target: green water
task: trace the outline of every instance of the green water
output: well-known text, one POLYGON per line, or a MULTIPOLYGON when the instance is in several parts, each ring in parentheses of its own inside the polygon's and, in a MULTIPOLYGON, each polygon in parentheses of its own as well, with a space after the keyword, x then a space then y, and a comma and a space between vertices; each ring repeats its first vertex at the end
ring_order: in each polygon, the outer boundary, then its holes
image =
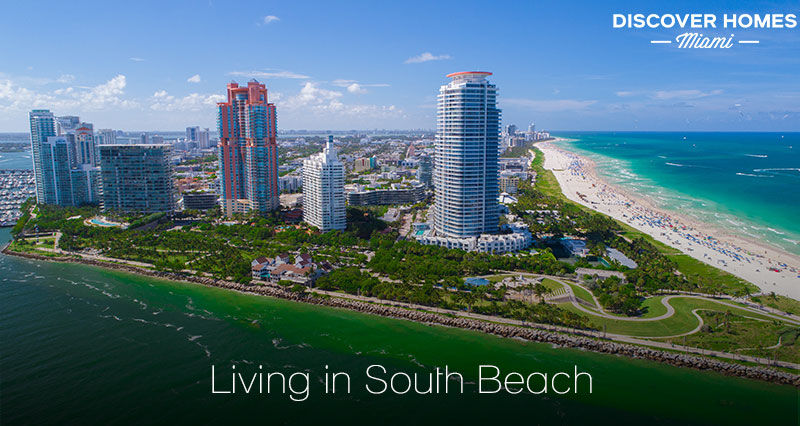
MULTIPOLYGON (((797 424, 798 394, 795 388, 624 358, 488 336, 482 334, 360 314, 193 285, 157 280, 85 266, 32 261, 0 255, 0 412, 2 424, 85 424, 257 422, 275 424, 420 424, 441 423, 481 424, 520 421, 526 424, 764 424, 797 424), (475 381, 479 364, 495 364, 505 372, 572 372, 575 366, 593 375, 593 392, 567 396, 522 394, 513 396, 477 395, 475 381), (211 365, 228 372, 233 364, 241 371, 253 373, 260 363, 265 371, 308 372, 312 377, 309 399, 304 402, 290 402, 288 395, 220 395, 211 393, 211 365), (382 363, 389 371, 428 372, 437 366, 461 372, 468 382, 465 394, 406 396, 371 395, 364 391, 366 366, 382 363), (353 394, 326 395, 320 382, 325 366, 351 374, 353 394)), ((8 230, 1 230, 0 239, 5 240, 8 230)))

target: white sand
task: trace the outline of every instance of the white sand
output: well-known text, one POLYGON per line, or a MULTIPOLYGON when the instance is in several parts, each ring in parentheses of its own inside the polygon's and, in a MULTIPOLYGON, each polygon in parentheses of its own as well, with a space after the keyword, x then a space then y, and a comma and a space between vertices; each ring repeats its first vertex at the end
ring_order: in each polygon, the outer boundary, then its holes
POLYGON ((621 221, 690 256, 742 278, 756 285, 765 293, 773 292, 800 300, 800 257, 785 252, 773 247, 760 244, 726 232, 706 224, 699 224, 680 216, 657 208, 641 197, 634 197, 599 179, 594 170, 594 164, 586 158, 565 150, 558 143, 560 139, 544 142, 535 145, 545 153, 544 168, 553 171, 564 193, 569 199, 621 221))

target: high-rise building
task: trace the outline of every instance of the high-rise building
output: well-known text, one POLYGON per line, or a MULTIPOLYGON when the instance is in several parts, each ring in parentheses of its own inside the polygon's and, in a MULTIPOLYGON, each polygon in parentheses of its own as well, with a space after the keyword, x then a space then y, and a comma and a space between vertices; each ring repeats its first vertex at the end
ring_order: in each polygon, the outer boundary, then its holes
MULTIPOLYGON (((99 129, 95 135, 96 141, 95 145, 108 144, 116 144, 116 132, 111 129, 99 129)), ((97 160, 99 164, 99 157, 97 160)))
POLYGON ((486 80, 490 72, 460 72, 447 75, 453 81, 441 87, 438 98, 437 127, 435 150, 434 184, 435 188, 434 227, 437 235, 459 238, 472 237, 485 233, 494 233, 498 231, 499 219, 498 158, 500 111, 496 106, 497 88, 486 80))
POLYGON ((316 227, 322 232, 333 230, 344 230, 346 226, 346 214, 344 188, 344 165, 339 161, 336 149, 333 145, 333 138, 331 134, 322 153, 316 154, 303 162, 303 220, 316 227))
POLYGON ((146 133, 141 133, 140 137, 139 144, 147 145, 149 143, 150 139, 149 135, 146 133))
POLYGON ((64 206, 76 206, 97 202, 99 192, 98 169, 92 166, 96 160, 92 126, 88 123, 81 123, 78 117, 68 116, 55 118, 49 110, 33 110, 30 114, 31 136, 35 180, 37 189, 37 202, 44 204, 54 204, 64 206))
POLYGON ((373 157, 369 157, 359 158, 354 160, 354 171, 358 173, 370 170, 376 167, 376 156, 371 156, 373 157))
POLYGON ((49 136, 46 142, 39 142, 39 154, 42 167, 41 169, 42 177, 42 197, 39 202, 45 204, 52 204, 64 206, 70 206, 75 205, 72 193, 71 171, 73 162, 72 153, 69 142, 65 136, 49 136))
POLYGON ((81 122, 72 132, 74 132, 75 156, 75 162, 76 166, 82 164, 89 164, 93 166, 97 165, 93 124, 81 122))
POLYGON ((200 130, 200 128, 196 126, 192 127, 187 127, 186 130, 186 140, 195 142, 198 141, 198 135, 197 135, 200 130))
MULTIPOLYGON (((500 111, 496 106, 497 88, 485 79, 492 73, 484 72, 460 72, 447 75, 453 80, 439 89, 433 182, 435 195, 432 226, 415 237, 419 242, 455 249, 495 253, 517 251, 528 247, 532 242, 532 236, 526 224, 519 222, 499 225, 498 153, 500 141, 500 111)), ((517 132, 513 127, 507 131, 517 132)))
POLYGON ((224 205, 228 205, 234 200, 247 199, 249 208, 262 212, 280 208, 278 179, 276 110, 274 104, 268 102, 267 90, 264 84, 251 80, 246 87, 240 87, 235 81, 227 85, 227 102, 218 103, 219 153, 219 167, 221 198, 224 205))
POLYGON ((196 141, 198 149, 206 149, 210 148, 210 133, 208 128, 197 131, 197 137, 196 141))
POLYGON ((56 120, 54 114, 48 110, 34 110, 29 113, 30 132, 32 155, 37 198, 37 203, 46 203, 45 194, 45 172, 40 153, 41 143, 47 142, 48 138, 57 134, 56 120))
POLYGON ((118 144, 100 145, 100 171, 102 186, 102 206, 104 211, 112 211, 124 213, 139 213, 170 212, 175 210, 176 199, 172 175, 172 167, 169 160, 171 151, 170 145, 118 144))
POLYGON ((56 118, 57 126, 57 131, 58 135, 65 135, 78 128, 80 124, 80 118, 77 116, 60 116, 56 118))
POLYGON ((429 155, 425 155, 421 157, 419 167, 417 173, 417 179, 427 187, 432 187, 433 163, 429 155))
POLYGON ((79 206, 85 204, 95 204, 100 202, 100 171, 99 167, 92 166, 89 164, 82 164, 71 170, 72 200, 74 205, 79 206))

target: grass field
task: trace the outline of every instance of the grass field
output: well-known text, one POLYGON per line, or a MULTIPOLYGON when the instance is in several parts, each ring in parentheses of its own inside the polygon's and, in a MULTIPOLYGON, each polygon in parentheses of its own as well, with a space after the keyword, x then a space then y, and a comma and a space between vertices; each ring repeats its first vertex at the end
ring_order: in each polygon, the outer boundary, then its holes
POLYGON ((697 333, 684 337, 663 340, 678 345, 686 345, 708 349, 770 358, 774 355, 779 359, 794 362, 800 362, 800 347, 798 347, 797 339, 800 328, 795 326, 791 327, 776 322, 760 321, 737 315, 730 315, 726 320, 726 315, 721 312, 713 312, 703 311, 699 313, 706 325, 697 333), (774 347, 780 339, 781 343, 780 347, 774 347))
POLYGON ((611 333, 642 337, 666 337, 690 332, 699 326, 699 321, 691 311, 695 309, 707 309, 725 313, 728 309, 734 314, 766 320, 771 322, 772 320, 765 316, 722 304, 712 301, 686 297, 677 297, 671 299, 669 303, 675 308, 675 314, 663 320, 655 321, 629 321, 606 318, 584 312, 576 308, 570 303, 558 304, 563 308, 589 317, 592 324, 600 330, 605 326, 607 332, 611 333))
POLYGON ((760 296, 753 296, 751 300, 779 310, 797 315, 800 315, 800 301, 795 300, 784 296, 776 295, 764 295, 760 296))
POLYGON ((734 294, 748 288, 750 292, 758 292, 758 287, 746 281, 731 274, 699 261, 688 255, 681 254, 667 256, 678 265, 678 269, 688 278, 698 280, 702 277, 704 279, 709 279, 723 287, 725 293, 734 294))

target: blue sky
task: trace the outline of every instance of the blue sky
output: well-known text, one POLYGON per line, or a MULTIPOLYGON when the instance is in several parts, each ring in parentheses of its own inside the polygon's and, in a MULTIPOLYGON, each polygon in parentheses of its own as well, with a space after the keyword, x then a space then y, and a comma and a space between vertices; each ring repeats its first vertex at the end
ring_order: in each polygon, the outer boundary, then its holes
POLYGON ((759 45, 735 45, 729 50, 681 50, 672 45, 650 45, 650 39, 673 39, 681 29, 613 29, 612 13, 800 13, 800 2, 665 2, 530 1, 510 2, 350 1, 342 2, 264 1, 163 1, 153 2, 3 2, 0 18, 0 131, 27 131, 27 110, 46 107, 58 114, 79 115, 99 128, 131 130, 178 130, 192 124, 215 128, 215 102, 221 99, 230 80, 243 83, 254 77, 267 84, 271 100, 278 104, 278 129, 406 129, 435 127, 435 97, 447 73, 466 70, 493 71, 492 81, 498 85, 504 124, 514 123, 522 127, 533 121, 540 128, 570 130, 750 130, 800 131, 800 29, 737 30, 723 29, 700 31, 711 35, 760 40, 759 45))

